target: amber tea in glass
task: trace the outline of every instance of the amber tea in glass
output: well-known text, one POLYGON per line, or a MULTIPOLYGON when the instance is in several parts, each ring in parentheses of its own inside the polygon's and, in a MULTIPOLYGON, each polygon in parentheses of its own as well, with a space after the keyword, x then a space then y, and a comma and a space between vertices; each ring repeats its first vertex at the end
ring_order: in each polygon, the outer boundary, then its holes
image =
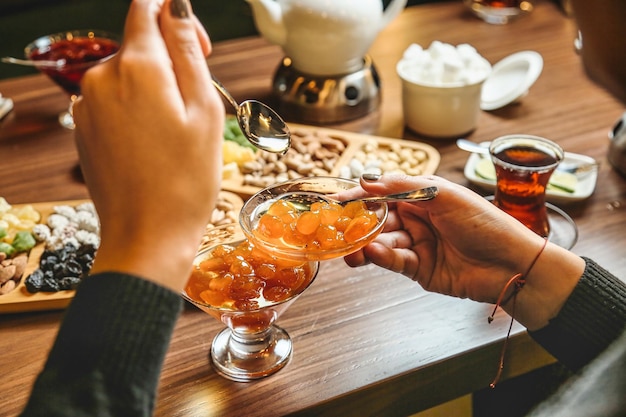
POLYGON ((547 184, 551 175, 564 156, 563 150, 556 143, 540 137, 528 135, 509 135, 495 139, 490 146, 490 154, 495 167, 497 180, 494 201, 495 205, 517 219, 540 236, 548 237, 550 229, 545 197, 547 184))

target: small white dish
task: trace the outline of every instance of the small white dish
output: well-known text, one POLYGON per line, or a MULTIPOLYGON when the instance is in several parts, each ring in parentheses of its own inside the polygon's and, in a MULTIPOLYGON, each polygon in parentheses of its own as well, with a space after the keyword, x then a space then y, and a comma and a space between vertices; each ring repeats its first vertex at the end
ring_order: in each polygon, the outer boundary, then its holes
MULTIPOLYGON (((579 177, 574 192, 572 193, 555 189, 548 189, 546 193, 546 200, 554 204, 563 205, 584 200, 591 196, 595 188, 597 180, 598 172, 596 167, 589 172, 579 177)), ((476 166, 481 159, 486 157, 475 153, 471 153, 464 168, 464 175, 471 183, 487 191, 495 191, 495 181, 486 179, 480 176, 476 172, 476 166)), ((592 158, 585 155, 565 152, 564 163, 592 163, 597 162, 592 158)))
POLYGON ((543 60, 541 55, 534 51, 522 51, 506 57, 494 65, 491 73, 485 82, 482 87, 481 100, 481 109, 487 111, 498 109, 518 100, 527 94, 529 89, 534 83, 542 72, 543 66, 543 60))

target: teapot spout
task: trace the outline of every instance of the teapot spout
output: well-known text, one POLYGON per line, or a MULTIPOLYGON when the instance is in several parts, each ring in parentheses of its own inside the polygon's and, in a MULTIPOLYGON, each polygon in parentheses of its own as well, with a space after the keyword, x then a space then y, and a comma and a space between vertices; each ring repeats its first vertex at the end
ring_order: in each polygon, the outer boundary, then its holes
POLYGON ((385 9, 384 14, 383 12, 383 17, 380 22, 380 29, 385 27, 402 12, 405 7, 407 3, 407 0, 392 0, 385 9))
POLYGON ((286 43, 287 31, 284 23, 282 10, 280 4, 274 0, 246 0, 251 6, 252 11, 256 28, 263 37, 272 43, 282 46, 286 43))

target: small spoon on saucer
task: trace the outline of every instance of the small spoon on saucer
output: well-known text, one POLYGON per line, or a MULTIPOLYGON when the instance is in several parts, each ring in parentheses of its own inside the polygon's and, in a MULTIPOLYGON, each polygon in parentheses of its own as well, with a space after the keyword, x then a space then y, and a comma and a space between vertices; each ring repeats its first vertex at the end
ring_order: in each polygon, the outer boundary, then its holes
MULTIPOLYGON (((573 174, 579 176, 589 172, 598 167, 598 163, 574 163, 570 161, 566 163, 562 162, 557 166, 556 170, 573 174)), ((464 139, 457 139, 456 143, 459 148, 466 151, 479 154, 483 156, 489 156, 490 152, 488 146, 483 145, 464 139)))
POLYGON ((32 60, 22 59, 11 57, 2 57, 1 61, 5 63, 14 64, 25 66, 40 67, 50 67, 55 68, 63 66, 67 63, 65 59, 53 60, 32 60))
POLYGON ((291 142, 290 130, 280 116, 272 109, 264 103, 254 100, 246 100, 239 104, 234 98, 225 88, 218 79, 212 77, 213 84, 226 100, 234 107, 239 126, 249 142, 258 148, 269 152, 282 154, 286 153, 290 146, 291 142))

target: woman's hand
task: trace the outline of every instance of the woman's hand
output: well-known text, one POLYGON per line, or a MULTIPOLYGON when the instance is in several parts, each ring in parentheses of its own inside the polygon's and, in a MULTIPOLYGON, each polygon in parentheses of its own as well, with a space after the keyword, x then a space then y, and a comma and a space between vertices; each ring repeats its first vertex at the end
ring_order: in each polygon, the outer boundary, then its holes
POLYGON ((108 61, 88 71, 82 82, 82 97, 75 105, 76 137, 83 173, 101 221, 102 241, 92 272, 111 270, 139 275, 179 292, 187 279, 192 260, 212 211, 220 185, 222 161, 221 153, 224 117, 223 103, 212 85, 205 58, 210 52, 210 42, 208 36, 192 13, 187 2, 181 2, 187 9, 187 17, 172 16, 169 0, 133 0, 127 18, 123 44, 118 54, 108 61))
MULTIPOLYGON (((530 231, 524 225, 469 189, 434 176, 427 177, 383 176, 377 181, 361 180, 362 188, 369 193, 378 195, 402 192, 423 187, 438 186, 439 194, 434 200, 411 203, 396 203, 391 205, 389 217, 383 231, 373 242, 357 252, 344 258, 350 266, 357 266, 372 262, 382 267, 401 273, 418 282, 427 290, 483 302, 495 303, 506 282, 517 273, 525 273, 544 244, 543 238, 530 231)), ((555 291, 551 307, 539 317, 529 317, 524 324, 534 327, 545 322, 558 310, 582 273, 584 266, 582 259, 550 243, 527 278, 527 288, 522 293, 531 294, 534 287, 539 291, 555 291), (553 273, 557 274, 566 274, 567 285, 563 285, 561 289, 545 288, 543 280, 549 279, 560 283, 560 279, 544 276, 553 273)), ((523 311, 518 317, 527 317, 523 311)))

